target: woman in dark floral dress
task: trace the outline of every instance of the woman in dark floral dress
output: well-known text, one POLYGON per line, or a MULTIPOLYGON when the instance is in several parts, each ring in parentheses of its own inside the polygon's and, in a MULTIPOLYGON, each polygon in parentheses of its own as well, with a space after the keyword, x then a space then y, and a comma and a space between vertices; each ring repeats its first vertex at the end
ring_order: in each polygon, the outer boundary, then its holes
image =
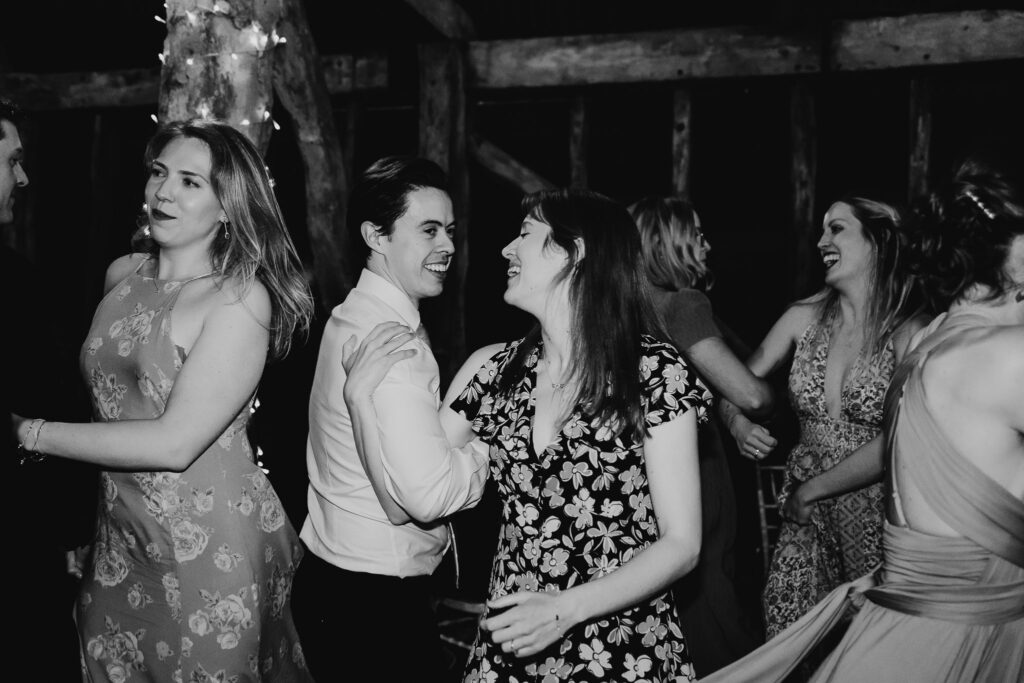
POLYGON ((294 331, 308 326, 312 302, 272 191, 269 175, 253 144, 226 124, 194 121, 164 125, 147 147, 146 244, 153 249, 119 258, 108 269, 106 290, 81 353, 81 366, 93 397, 95 421, 87 425, 17 419, 19 441, 27 450, 95 463, 103 467, 97 527, 90 560, 84 570, 76 614, 86 680, 120 683, 202 681, 310 681, 290 611, 291 581, 302 555, 301 543, 269 481, 254 459, 245 428, 266 357, 286 354, 294 331))
MULTIPOLYGON (((458 447, 476 437, 490 445, 491 469, 501 500, 501 527, 490 583, 489 615, 483 621, 467 667, 465 681, 670 681, 694 679, 692 668, 669 589, 673 581, 695 566, 700 546, 700 510, 696 436, 709 396, 674 347, 646 333, 658 330, 641 267, 639 236, 625 208, 593 192, 567 190, 527 196, 520 235, 502 251, 509 263, 505 301, 534 315, 539 323, 523 340, 479 349, 454 378, 440 416, 451 443, 458 447)), ((411 352, 397 350, 411 335, 392 325, 369 337, 349 364, 346 398, 360 406, 353 419, 372 413, 371 392, 382 371, 411 352)))

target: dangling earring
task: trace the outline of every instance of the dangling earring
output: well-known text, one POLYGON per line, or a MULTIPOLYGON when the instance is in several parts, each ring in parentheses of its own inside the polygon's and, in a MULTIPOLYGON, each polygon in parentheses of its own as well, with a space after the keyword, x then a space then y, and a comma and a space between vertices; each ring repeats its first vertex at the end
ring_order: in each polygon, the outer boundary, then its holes
POLYGON ((224 231, 223 234, 224 239, 227 240, 229 239, 230 235, 228 227, 229 223, 228 221, 221 221, 222 226, 224 231))

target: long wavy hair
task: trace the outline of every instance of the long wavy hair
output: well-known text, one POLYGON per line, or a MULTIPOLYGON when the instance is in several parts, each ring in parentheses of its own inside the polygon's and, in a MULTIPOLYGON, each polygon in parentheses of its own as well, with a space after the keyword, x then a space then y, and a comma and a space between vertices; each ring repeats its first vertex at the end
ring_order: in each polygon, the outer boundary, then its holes
MULTIPOLYGON (((219 230, 212 244, 210 256, 219 280, 238 279, 243 297, 257 279, 265 286, 273 304, 270 331, 270 359, 278 359, 287 355, 295 334, 308 334, 314 304, 302 266, 273 191, 273 181, 259 152, 250 140, 227 124, 211 120, 194 119, 167 123, 161 126, 148 143, 145 153, 145 166, 147 170, 168 144, 175 139, 188 138, 202 141, 209 149, 211 160, 211 186, 228 219, 229 237, 219 230)), ((156 254, 160 248, 149 236, 144 224, 133 240, 133 249, 156 254)))
POLYGON ((713 285, 714 279, 712 271, 696 256, 704 238, 697 224, 696 213, 691 203, 681 197, 673 196, 665 197, 649 196, 641 199, 628 208, 639 230, 646 274, 651 284, 662 289, 673 291, 690 288, 708 291, 713 285))
MULTIPOLYGON (((658 322, 642 266, 639 235, 629 214, 623 206, 598 193, 580 189, 561 189, 534 193, 523 198, 522 207, 524 215, 552 227, 546 246, 556 245, 566 252, 569 261, 556 279, 569 282, 570 324, 570 375, 578 389, 574 401, 586 406, 588 414, 628 438, 638 438, 646 433, 641 398, 639 376, 642 353, 641 335, 645 333, 667 338, 658 322), (577 240, 583 241, 582 255, 577 240)), ((538 323, 530 331, 498 381, 499 390, 510 391, 526 373, 526 362, 541 340, 541 329, 538 323)))
MULTIPOLYGON (((832 205, 841 203, 849 206, 855 218, 861 223, 863 235, 872 247, 874 256, 869 277, 869 289, 866 319, 865 350, 879 352, 886 346, 893 334, 904 322, 921 312, 922 308, 915 277, 906 264, 908 236, 904 228, 902 214, 897 208, 882 202, 855 195, 846 195, 832 205)), ((827 287, 814 297, 820 302, 820 321, 824 323, 832 319, 839 311, 839 292, 833 288, 827 287)))
POLYGON ((1005 172, 977 159, 969 158, 961 164, 951 181, 916 205, 913 224, 912 268, 920 276, 925 294, 936 311, 943 311, 975 285, 982 285, 988 290, 984 300, 997 300, 1010 288, 1024 284, 1011 282, 1006 270, 1006 262, 1012 242, 1024 233, 1024 187, 1014 182, 1005 172))

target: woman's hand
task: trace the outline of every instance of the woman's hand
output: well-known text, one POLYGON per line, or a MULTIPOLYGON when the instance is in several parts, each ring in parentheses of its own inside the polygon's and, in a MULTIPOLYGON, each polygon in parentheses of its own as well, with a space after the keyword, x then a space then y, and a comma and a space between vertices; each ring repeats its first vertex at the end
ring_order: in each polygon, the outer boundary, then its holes
POLYGON ((23 444, 25 440, 31 420, 28 419, 14 413, 10 413, 12 428, 12 433, 16 443, 23 444))
POLYGON ((570 627, 568 610, 561 593, 523 591, 487 601, 490 610, 507 609, 502 613, 484 619, 481 623, 483 629, 490 632, 494 643, 500 646, 503 651, 518 657, 524 657, 536 654, 558 641, 570 627))
POLYGON ((416 354, 416 349, 399 349, 416 336, 407 326, 396 322, 387 322, 377 325, 356 348, 356 336, 350 337, 342 347, 342 363, 347 375, 344 388, 344 395, 347 401, 354 399, 369 398, 383 380, 390 368, 400 361, 416 354))
POLYGON ((806 525, 810 523, 811 515, 814 509, 815 502, 808 498, 808 482, 802 482, 797 485, 786 499, 780 512, 783 519, 801 525, 806 525))
POLYGON ((766 428, 753 422, 741 414, 735 414, 728 424, 729 430, 734 439, 741 454, 755 461, 761 461, 770 454, 779 443, 766 428))

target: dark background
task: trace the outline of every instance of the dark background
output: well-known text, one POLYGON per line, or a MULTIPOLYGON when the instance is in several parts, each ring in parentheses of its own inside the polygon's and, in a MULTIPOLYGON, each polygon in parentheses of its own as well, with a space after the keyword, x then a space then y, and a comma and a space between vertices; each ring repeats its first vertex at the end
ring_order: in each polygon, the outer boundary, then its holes
MULTIPOLYGON (((788 303, 805 292, 793 291, 790 168, 789 77, 690 81, 693 101, 692 196, 713 249, 711 259, 718 283, 710 293, 717 314, 753 348, 788 303)), ((18 203, 16 227, 3 235, 32 259, 41 275, 40 286, 66 343, 80 344, 99 298, 106 264, 126 252, 142 197, 144 144, 154 130, 155 106, 32 112, 23 132, 31 184, 18 203)), ((933 170, 940 177, 968 152, 984 151, 1024 160, 1024 62, 1012 61, 860 73, 826 73, 804 77, 818 96, 817 219, 832 201, 851 189, 893 203, 906 199, 909 82, 924 75, 933 81, 933 170)), ((473 129, 557 185, 569 184, 569 111, 574 96, 586 95, 590 120, 589 181, 591 187, 627 204, 648 193, 668 193, 671 187, 672 83, 505 91, 475 96, 473 129)), ((479 39, 619 32, 722 25, 821 26, 840 18, 999 7, 992 4, 948 1, 786 2, 726 0, 704 3, 668 3, 651 0, 459 0, 475 22, 479 39)), ((360 107, 352 166, 361 170, 380 155, 417 152, 417 97, 416 44, 441 38, 422 18, 400 0, 354 2, 310 1, 305 4, 320 54, 384 51, 389 58, 389 88, 334 96, 338 129, 343 131, 349 107, 360 107)), ((94 2, 8 2, 0 12, 0 70, 41 73, 154 67, 166 28, 152 17, 164 14, 160 0, 109 0, 94 2)), ((502 303, 506 267, 498 252, 518 228, 520 191, 471 162, 471 207, 468 234, 467 331, 469 348, 522 335, 531 320, 502 303)), ((253 423, 253 436, 296 527, 305 519, 306 402, 323 318, 288 360, 267 368, 259 394, 262 405, 253 423)), ((308 261, 302 168, 286 114, 273 113, 284 129, 273 136, 267 157, 288 222, 304 260, 308 261)), ((756 600, 761 566, 751 465, 734 457, 742 526, 739 549, 749 598, 756 600)), ((465 595, 479 598, 485 585, 493 539, 489 501, 462 520, 471 540, 463 543, 465 595)), ((794 432, 783 414, 776 426, 791 441, 794 432)), ((6 334, 34 334, 5 323, 6 334)), ((819 266, 810 281, 820 284, 819 266)))

